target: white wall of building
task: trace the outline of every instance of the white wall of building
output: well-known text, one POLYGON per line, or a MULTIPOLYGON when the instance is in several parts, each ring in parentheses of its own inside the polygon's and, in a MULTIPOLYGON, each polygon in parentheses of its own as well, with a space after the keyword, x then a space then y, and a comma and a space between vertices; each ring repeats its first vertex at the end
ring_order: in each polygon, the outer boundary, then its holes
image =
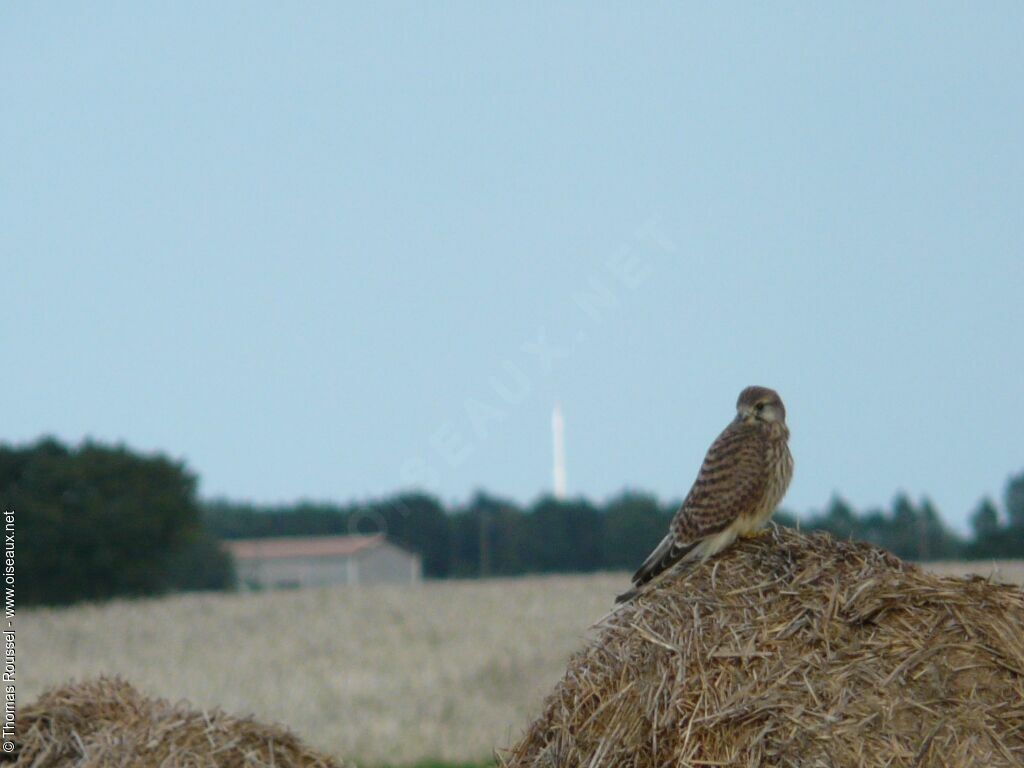
POLYGON ((240 560, 236 562, 239 583, 242 588, 295 588, 299 587, 356 584, 407 584, 419 582, 422 578, 421 561, 419 556, 385 542, 375 547, 347 556, 319 557, 294 557, 240 560))

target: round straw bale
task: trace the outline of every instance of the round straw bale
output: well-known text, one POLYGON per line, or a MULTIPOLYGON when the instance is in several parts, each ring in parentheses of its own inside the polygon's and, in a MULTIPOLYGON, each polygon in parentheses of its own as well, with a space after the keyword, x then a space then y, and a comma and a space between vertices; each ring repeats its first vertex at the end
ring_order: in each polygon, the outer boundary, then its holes
POLYGON ((145 697, 124 680, 107 677, 48 690, 38 700, 17 712, 17 765, 35 768, 62 768, 71 765, 81 768, 104 768, 108 766, 158 766, 170 768, 343 768, 343 763, 305 747, 296 736, 281 727, 261 724, 251 719, 233 718, 218 710, 198 711, 185 705, 145 697))
POLYGON ((872 766, 1017 767, 1024 765, 1024 591, 978 578, 962 579, 935 576, 872 546, 778 528, 740 543, 691 571, 672 574, 598 623, 592 643, 576 656, 520 742, 498 757, 507 768, 597 766, 647 768, 657 766, 778 766, 834 768, 872 766))

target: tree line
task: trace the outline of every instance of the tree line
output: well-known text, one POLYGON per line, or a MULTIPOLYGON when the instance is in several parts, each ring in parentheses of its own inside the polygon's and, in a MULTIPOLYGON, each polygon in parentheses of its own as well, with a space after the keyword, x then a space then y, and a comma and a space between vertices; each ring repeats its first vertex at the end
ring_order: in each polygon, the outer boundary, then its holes
MULTIPOLYGON (((221 546, 222 539, 278 536, 385 533, 392 542, 421 554, 426 577, 445 578, 635 569, 664 534, 679 502, 664 503, 648 493, 627 491, 599 504, 580 497, 564 501, 544 496, 527 505, 479 492, 463 504, 446 506, 430 494, 408 493, 366 503, 343 504, 302 502, 282 507, 219 500, 202 502, 197 496, 196 477, 180 461, 89 442, 72 448, 50 438, 25 447, 0 446, 0 495, 5 509, 16 510, 18 597, 23 604, 56 604, 186 590, 227 589, 234 585, 233 565, 221 546)), ((984 498, 971 516, 971 535, 963 538, 945 526, 938 511, 927 498, 915 502, 903 494, 896 497, 889 508, 859 512, 841 498, 833 498, 823 510, 799 519, 783 510, 774 516, 777 523, 873 542, 906 559, 1024 558, 1024 471, 1008 480, 1000 505, 984 498)))
MULTIPOLYGON (((480 492, 466 503, 446 509, 435 497, 411 493, 365 504, 344 505, 303 503, 274 507, 218 501, 205 505, 207 527, 221 538, 240 538, 321 534, 384 533, 394 543, 422 554, 425 575, 435 578, 636 569, 665 533, 679 502, 663 503, 649 493, 625 492, 601 504, 581 498, 559 501, 547 496, 525 506, 480 492)), ((947 527, 928 498, 916 503, 904 494, 896 496, 889 509, 858 512, 840 496, 832 499, 824 510, 800 518, 782 509, 773 518, 780 525, 827 531, 839 538, 852 538, 871 542, 909 560, 1024 558, 1024 476, 1024 472, 1007 482, 1003 512, 990 499, 984 499, 972 517, 972 536, 962 537, 947 527)))

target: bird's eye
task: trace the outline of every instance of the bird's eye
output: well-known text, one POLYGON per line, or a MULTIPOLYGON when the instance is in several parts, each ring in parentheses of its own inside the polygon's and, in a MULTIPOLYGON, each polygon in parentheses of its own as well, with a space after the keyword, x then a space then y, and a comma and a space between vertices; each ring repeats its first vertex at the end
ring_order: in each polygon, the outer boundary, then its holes
POLYGON ((763 411, 765 403, 758 403, 755 405, 755 409, 758 413, 759 412, 763 411))

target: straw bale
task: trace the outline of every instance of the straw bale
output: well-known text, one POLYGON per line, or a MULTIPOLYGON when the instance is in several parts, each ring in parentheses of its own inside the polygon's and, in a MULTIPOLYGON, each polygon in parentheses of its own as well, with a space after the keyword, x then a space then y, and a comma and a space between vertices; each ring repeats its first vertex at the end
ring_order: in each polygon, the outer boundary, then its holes
POLYGON ((672 574, 595 625, 596 637, 576 656, 519 743, 498 756, 505 768, 703 766, 778 766, 834 768, 870 766, 1019 767, 1024 765, 1024 591, 975 577, 966 579, 935 576, 870 545, 775 528, 743 542, 688 572, 672 574))
POLYGON ((146 697, 122 679, 104 677, 51 689, 18 713, 17 732, 18 742, 17 765, 29 768, 104 768, 108 766, 182 768, 343 768, 343 763, 305 747, 292 733, 278 726, 232 717, 218 710, 197 711, 184 704, 146 697))

